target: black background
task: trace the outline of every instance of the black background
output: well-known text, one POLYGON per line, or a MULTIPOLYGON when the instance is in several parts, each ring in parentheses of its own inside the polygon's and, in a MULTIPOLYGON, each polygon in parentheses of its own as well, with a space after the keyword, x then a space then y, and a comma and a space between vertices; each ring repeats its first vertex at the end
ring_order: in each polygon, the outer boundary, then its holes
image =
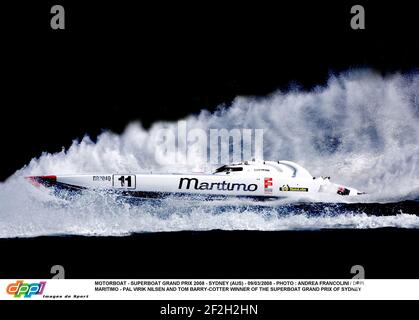
MULTIPOLYGON (((55 152, 88 134, 94 138, 105 128, 120 133, 130 121, 140 120, 146 128, 155 120, 178 119, 202 109, 214 110, 219 104, 228 104, 238 95, 265 95, 275 90, 297 85, 307 89, 326 82, 330 74, 357 68, 371 68, 382 74, 411 71, 419 67, 419 20, 412 2, 400 2, 391 4, 354 1, 277 2, 273 5, 266 2, 217 2, 193 4, 154 2, 146 5, 139 1, 115 2, 92 1, 76 3, 62 0, 37 3, 30 1, 1 5, 1 125, 2 149, 0 181, 5 179, 44 151, 55 152), (50 30, 50 10, 52 4, 63 4, 66 11, 66 30, 50 30), (366 30, 351 30, 350 25, 350 7, 355 4, 363 4, 366 11, 366 30)), ((364 265, 368 278, 411 278, 419 276, 419 267, 412 255, 419 233, 415 230, 382 230, 307 232, 195 232, 137 235, 121 238, 45 237, 32 239, 0 240, 2 256, 1 278, 47 278, 52 264, 65 265, 67 278, 223 277, 288 278, 351 278, 350 267, 356 264, 364 265)))
POLYGON ((146 128, 154 121, 166 119, 178 119, 202 109, 212 110, 220 104, 228 105, 236 95, 265 95, 275 90, 297 85, 309 89, 315 85, 324 84, 330 74, 354 68, 368 67, 385 74, 397 71, 409 71, 419 66, 419 24, 415 8, 408 1, 395 4, 375 3, 360 1, 324 1, 260 2, 245 3, 241 1, 186 4, 178 2, 158 2, 146 3, 135 1, 79 1, 56 1, 20 1, 15 4, 1 4, 2 41, 1 96, 1 134, 4 154, 1 158, 0 181, 5 179, 44 151, 56 152, 70 145, 73 139, 81 139, 86 133, 94 139, 104 128, 120 133, 130 121, 140 120, 146 128), (366 11, 366 30, 351 30, 350 25, 350 7, 355 4, 363 4, 366 11), (63 4, 66 14, 66 30, 52 30, 50 26, 50 8, 55 4, 63 4))

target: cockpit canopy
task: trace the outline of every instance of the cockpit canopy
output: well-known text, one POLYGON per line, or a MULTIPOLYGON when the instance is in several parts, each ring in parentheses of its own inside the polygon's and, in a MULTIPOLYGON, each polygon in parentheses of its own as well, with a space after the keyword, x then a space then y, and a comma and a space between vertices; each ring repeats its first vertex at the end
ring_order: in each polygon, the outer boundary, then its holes
POLYGON ((232 166, 224 165, 223 166, 218 168, 214 173, 231 172, 243 171, 243 167, 236 166, 232 166))
POLYGON ((226 174, 235 173, 239 174, 243 173, 250 174, 259 174, 267 173, 286 178, 304 178, 311 179, 313 178, 309 172, 306 169, 295 163, 290 161, 261 161, 253 160, 251 161, 246 161, 222 166, 215 170, 214 174, 226 174))

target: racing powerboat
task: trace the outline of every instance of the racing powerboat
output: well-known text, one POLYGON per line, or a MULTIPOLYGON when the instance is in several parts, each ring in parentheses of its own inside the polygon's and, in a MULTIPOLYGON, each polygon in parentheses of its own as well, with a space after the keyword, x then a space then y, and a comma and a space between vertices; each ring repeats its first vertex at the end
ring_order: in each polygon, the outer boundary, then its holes
POLYGON ((356 189, 331 182, 329 177, 313 177, 305 168, 291 161, 274 161, 252 160, 221 166, 212 173, 170 174, 126 174, 62 175, 31 176, 25 178, 36 186, 52 190, 55 195, 65 195, 83 192, 85 190, 90 190, 114 193, 125 197, 144 198, 159 198, 169 196, 187 196, 222 197, 227 196, 265 198, 277 198, 310 195, 319 193, 328 194, 335 194, 343 196, 355 196, 364 194, 356 189))

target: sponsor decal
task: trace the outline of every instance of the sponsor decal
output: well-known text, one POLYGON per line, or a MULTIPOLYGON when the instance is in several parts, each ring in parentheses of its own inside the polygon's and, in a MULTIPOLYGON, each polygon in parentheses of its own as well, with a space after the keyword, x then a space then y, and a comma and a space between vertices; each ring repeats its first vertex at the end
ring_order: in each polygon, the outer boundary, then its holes
POLYGON ((19 280, 14 283, 9 284, 6 289, 7 293, 14 296, 15 298, 19 298, 23 296, 25 298, 31 298, 33 294, 34 295, 40 295, 42 294, 44 290, 46 285, 46 281, 42 281, 38 283, 26 283, 22 280, 19 280))
POLYGON ((264 188, 265 194, 272 194, 273 192, 273 190, 272 185, 273 187, 273 182, 271 177, 265 177, 264 180, 264 188))
POLYGON ((179 183, 178 189, 186 189, 203 190, 238 191, 244 191, 253 192, 257 190, 258 188, 257 184, 233 183, 228 182, 224 181, 220 182, 201 182, 196 178, 180 178, 179 183))
POLYGON ((308 188, 304 187, 291 187, 288 185, 284 185, 278 190, 286 192, 290 191, 297 192, 308 192, 308 188))
POLYGON ((95 182, 110 181, 108 182, 112 181, 112 177, 110 176, 93 176, 93 181, 95 182))

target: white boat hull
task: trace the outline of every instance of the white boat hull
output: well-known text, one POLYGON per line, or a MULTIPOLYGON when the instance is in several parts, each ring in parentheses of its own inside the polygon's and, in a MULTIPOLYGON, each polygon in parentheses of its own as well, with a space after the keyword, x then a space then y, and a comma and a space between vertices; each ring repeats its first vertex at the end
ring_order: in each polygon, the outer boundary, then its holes
POLYGON ((57 191, 64 190, 76 191, 85 189, 119 193, 125 195, 137 197, 146 197, 151 196, 156 197, 170 194, 181 195, 185 194, 194 195, 217 196, 260 197, 284 197, 301 196, 320 193, 328 193, 353 196, 361 193, 356 189, 338 185, 330 182, 328 178, 314 178, 303 168, 296 164, 286 161, 281 162, 257 163, 244 163, 222 167, 213 174, 109 174, 87 175, 64 175, 27 177, 34 184, 52 188, 57 191))

